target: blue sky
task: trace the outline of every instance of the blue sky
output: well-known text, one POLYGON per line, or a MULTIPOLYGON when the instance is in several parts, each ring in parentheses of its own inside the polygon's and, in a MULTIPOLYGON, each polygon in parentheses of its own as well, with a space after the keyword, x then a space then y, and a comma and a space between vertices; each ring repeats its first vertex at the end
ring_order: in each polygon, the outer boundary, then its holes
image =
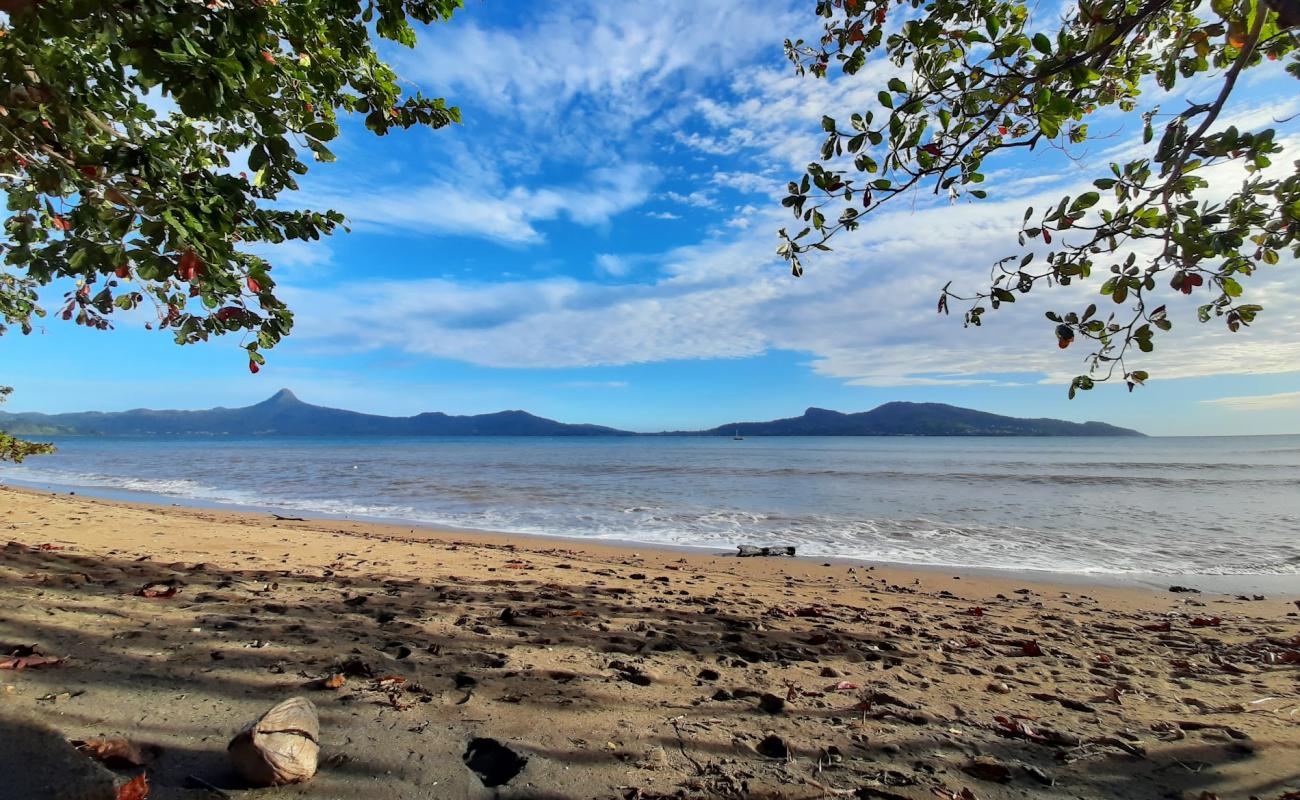
MULTIPOLYGON (((890 68, 875 63, 855 79, 816 81, 795 76, 780 52, 783 37, 815 31, 810 0, 522 3, 472 1, 451 23, 424 30, 417 49, 387 51, 405 82, 462 107, 463 126, 371 137, 356 120, 344 123, 336 164, 313 168, 297 202, 346 212, 352 233, 266 251, 298 320, 294 335, 273 352, 260 375, 250 375, 234 339, 183 348, 127 319, 106 334, 52 321, 38 335, 0 338, 1 379, 17 388, 10 410, 193 408, 254 403, 286 385, 310 402, 399 415, 431 410, 468 414, 519 407, 554 418, 645 430, 704 427, 731 421, 793 415, 812 405, 854 411, 892 400, 938 401, 1016 415, 1103 420, 1160 434, 1300 433, 1300 312, 1286 306, 1300 295, 1300 276, 1288 260, 1262 274, 1246 289, 1268 309, 1248 334, 1194 322, 1195 298, 1170 304, 1176 328, 1142 364, 1154 380, 1132 395, 1113 385, 1068 402, 1064 384, 1083 367, 1081 347, 1060 352, 1041 311, 1084 305, 1084 288, 1043 292, 989 317, 981 330, 933 313, 942 285, 977 287, 993 261, 1015 251, 1015 232, 1024 207, 1080 190, 1106 161, 1132 151, 1136 130, 1116 116, 1091 123, 1107 137, 1066 155, 1054 150, 992 164, 989 201, 951 205, 924 193, 897 203, 792 279, 775 253, 775 230, 790 221, 778 204, 784 186, 818 150, 821 116, 869 109, 890 68)), ((1229 112, 1236 121, 1252 125, 1300 113, 1293 80, 1257 69, 1229 112)), ((1300 148, 1296 122, 1279 126, 1290 162, 1300 148)))

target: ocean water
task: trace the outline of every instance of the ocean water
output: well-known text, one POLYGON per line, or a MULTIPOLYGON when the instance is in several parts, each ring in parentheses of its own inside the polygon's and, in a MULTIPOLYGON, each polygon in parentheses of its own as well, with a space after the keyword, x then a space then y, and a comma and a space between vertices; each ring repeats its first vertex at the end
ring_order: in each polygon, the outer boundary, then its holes
POLYGON ((721 438, 62 438, 56 454, 0 468, 0 481, 143 499, 256 508, 498 531, 729 549, 738 544, 796 544, 801 554, 857 558, 896 563, 1102 574, 1300 575, 1300 436, 1200 438, 751 438, 741 441, 721 438))

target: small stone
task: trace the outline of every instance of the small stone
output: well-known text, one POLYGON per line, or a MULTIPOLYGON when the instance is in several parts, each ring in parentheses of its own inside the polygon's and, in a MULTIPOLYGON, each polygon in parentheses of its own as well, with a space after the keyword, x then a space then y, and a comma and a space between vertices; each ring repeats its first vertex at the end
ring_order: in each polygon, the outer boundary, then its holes
POLYGON ((776 695, 769 693, 765 693, 760 697, 758 707, 763 711, 770 714, 779 714, 784 712, 786 701, 782 698, 776 695))
POLYGON ((1009 694, 1012 690, 1010 686, 1007 683, 999 681, 990 682, 986 687, 988 691, 1000 694, 1009 694))

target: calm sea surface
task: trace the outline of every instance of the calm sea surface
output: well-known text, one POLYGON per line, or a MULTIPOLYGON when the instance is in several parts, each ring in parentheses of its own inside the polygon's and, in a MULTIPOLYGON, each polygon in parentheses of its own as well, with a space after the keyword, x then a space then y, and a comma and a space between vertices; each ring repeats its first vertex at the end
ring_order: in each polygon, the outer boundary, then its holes
POLYGON ((797 544, 801 553, 919 564, 1097 573, 1246 574, 1300 575, 1300 436, 1259 437, 1115 439, 1053 438, 616 438, 69 438, 58 440, 59 453, 0 469, 2 481, 187 501, 415 522, 485 530, 727 548, 740 543, 797 544))

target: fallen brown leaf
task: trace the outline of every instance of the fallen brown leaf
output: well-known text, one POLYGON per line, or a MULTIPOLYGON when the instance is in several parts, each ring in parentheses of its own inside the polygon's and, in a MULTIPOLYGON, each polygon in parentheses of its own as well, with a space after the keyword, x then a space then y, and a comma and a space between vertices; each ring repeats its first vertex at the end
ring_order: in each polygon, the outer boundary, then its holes
POLYGON ((122 738, 98 738, 85 740, 75 740, 71 742, 75 747, 109 766, 119 767, 123 766, 138 767, 151 763, 162 753, 162 748, 156 745, 133 742, 122 738))
POLYGON ((344 675, 340 673, 335 673, 320 680, 319 684, 321 688, 330 689, 337 689, 342 687, 345 683, 346 679, 344 675))
POLYGON ((141 774, 119 787, 117 791, 116 800, 147 800, 149 789, 148 783, 144 774, 141 774))
POLYGON ((0 669, 19 670, 42 667, 61 666, 64 662, 64 658, 58 657, 36 655, 0 658, 0 669))

